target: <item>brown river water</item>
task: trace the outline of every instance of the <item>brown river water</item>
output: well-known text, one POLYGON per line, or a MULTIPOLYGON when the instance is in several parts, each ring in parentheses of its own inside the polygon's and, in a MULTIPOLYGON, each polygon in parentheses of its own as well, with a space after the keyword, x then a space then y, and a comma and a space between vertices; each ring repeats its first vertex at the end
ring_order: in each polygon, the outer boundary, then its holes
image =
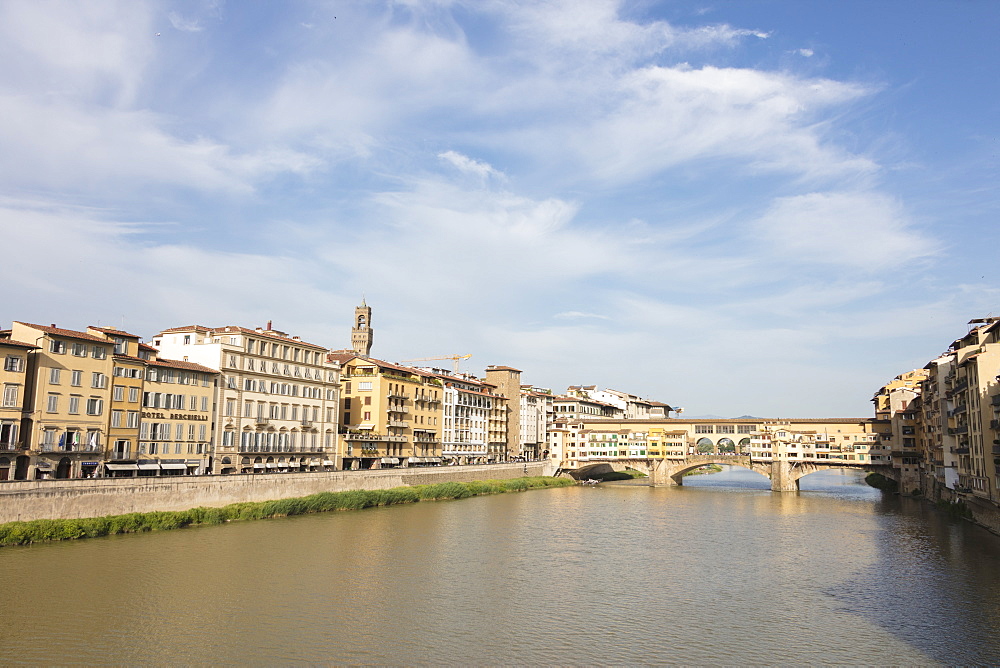
POLYGON ((0 549, 0 664, 235 665, 348 664, 384 665, 819 665, 1000 665, 1000 538, 913 500, 884 495, 864 485, 857 473, 824 472, 804 478, 800 493, 771 493, 765 478, 735 467, 714 475, 690 477, 682 488, 655 488, 634 484, 606 484, 187 529, 169 532, 0 549))

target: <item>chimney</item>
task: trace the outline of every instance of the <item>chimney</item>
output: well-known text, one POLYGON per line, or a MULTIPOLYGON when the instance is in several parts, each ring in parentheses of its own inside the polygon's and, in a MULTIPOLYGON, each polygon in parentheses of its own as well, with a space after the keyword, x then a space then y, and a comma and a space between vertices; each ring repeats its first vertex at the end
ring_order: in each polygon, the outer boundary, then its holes
POLYGON ((272 321, 268 319, 266 327, 267 331, 271 331, 272 329, 272 321))
POLYGON ((57 328, 56 324, 55 323, 51 323, 51 328, 57 328))

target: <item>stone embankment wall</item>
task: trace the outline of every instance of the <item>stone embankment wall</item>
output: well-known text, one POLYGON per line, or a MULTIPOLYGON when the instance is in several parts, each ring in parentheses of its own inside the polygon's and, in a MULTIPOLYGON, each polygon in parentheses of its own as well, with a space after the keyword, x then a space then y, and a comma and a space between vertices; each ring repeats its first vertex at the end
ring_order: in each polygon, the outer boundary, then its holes
POLYGON ((410 468, 358 471, 132 478, 114 478, 69 480, 11 481, 0 483, 0 523, 38 519, 66 519, 156 511, 185 510, 196 507, 217 507, 239 502, 273 500, 306 496, 321 492, 386 489, 401 486, 550 475, 554 472, 548 461, 472 466, 410 468))

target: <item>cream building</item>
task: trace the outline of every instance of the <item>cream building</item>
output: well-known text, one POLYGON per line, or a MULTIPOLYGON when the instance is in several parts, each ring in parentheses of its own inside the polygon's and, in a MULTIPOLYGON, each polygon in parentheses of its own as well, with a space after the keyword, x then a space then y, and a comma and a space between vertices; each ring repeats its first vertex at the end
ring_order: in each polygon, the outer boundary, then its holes
MULTIPOLYGON (((211 442, 211 470, 215 473, 264 473, 327 470, 338 468, 340 456, 338 434, 340 365, 329 357, 327 349, 274 329, 269 322, 267 327, 252 329, 236 326, 212 328, 193 326, 171 328, 157 334, 152 343, 163 357, 206 367, 220 374, 214 398, 216 419, 211 442)), ((200 433, 196 428, 194 440, 173 441, 186 451, 187 443, 197 444, 200 433)), ((200 399, 195 414, 202 414, 200 399)))

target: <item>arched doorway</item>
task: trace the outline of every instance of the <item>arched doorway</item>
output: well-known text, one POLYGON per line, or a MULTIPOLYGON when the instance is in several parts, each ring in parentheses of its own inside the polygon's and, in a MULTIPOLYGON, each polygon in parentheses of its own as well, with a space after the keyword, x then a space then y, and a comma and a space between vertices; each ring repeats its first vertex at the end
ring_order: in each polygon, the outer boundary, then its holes
POLYGON ((21 455, 16 458, 15 463, 14 480, 26 480, 27 478, 30 459, 27 455, 21 455))
POLYGON ((71 460, 67 457, 63 457, 59 462, 56 469, 55 478, 60 479, 69 478, 71 473, 71 460))
POLYGON ((733 453, 737 450, 734 441, 729 438, 723 438, 718 441, 717 445, 719 453, 733 453))
POLYGON ((703 437, 696 442, 695 450, 697 454, 705 454, 715 452, 715 447, 711 439, 703 437))

